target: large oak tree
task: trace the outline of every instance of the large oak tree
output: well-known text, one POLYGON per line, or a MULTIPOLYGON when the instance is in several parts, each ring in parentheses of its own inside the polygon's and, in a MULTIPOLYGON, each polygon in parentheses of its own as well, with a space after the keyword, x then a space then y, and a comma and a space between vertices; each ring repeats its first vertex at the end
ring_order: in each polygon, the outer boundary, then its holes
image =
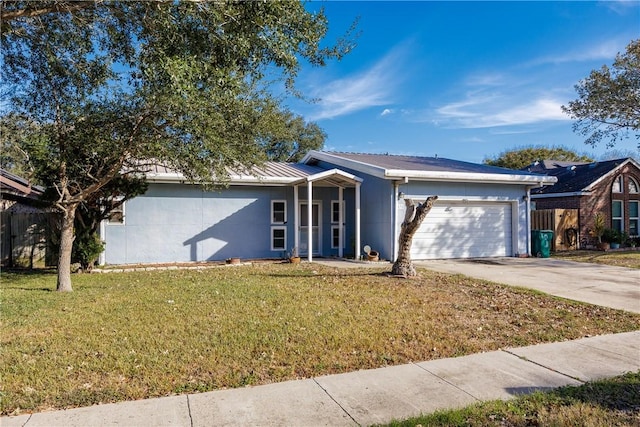
POLYGON ((55 193, 53 204, 62 215, 57 290, 71 291, 70 263, 76 211, 119 178, 143 174, 146 161, 162 162, 184 173, 187 178, 207 184, 225 184, 229 168, 247 168, 267 159, 267 152, 292 145, 290 134, 283 131, 291 123, 313 133, 315 129, 289 113, 272 94, 270 82, 276 81, 295 94, 294 81, 303 61, 322 67, 328 59, 339 58, 351 48, 350 42, 344 38, 327 47, 321 45, 329 27, 324 12, 311 13, 298 1, 63 1, 1 1, 2 73, 3 115, 12 114, 33 125, 24 146, 31 161, 38 163, 35 168, 55 193))
MULTIPOLYGON (((636 138, 640 140, 640 38, 631 42, 627 47, 625 53, 617 55, 612 67, 604 65, 598 70, 593 70, 588 77, 578 83, 575 88, 579 98, 562 107, 563 111, 576 121, 573 126, 574 131, 586 137, 585 143, 594 146, 605 140, 606 147, 614 147, 617 142, 635 134, 636 138)), ((640 141, 637 148, 640 150, 640 141)))

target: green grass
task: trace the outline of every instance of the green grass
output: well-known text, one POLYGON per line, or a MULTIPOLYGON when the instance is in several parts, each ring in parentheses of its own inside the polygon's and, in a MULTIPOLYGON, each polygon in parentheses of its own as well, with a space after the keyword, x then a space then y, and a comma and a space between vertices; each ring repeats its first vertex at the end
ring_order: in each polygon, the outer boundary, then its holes
POLYGON ((556 252, 551 255, 555 258, 579 262, 592 263, 631 268, 640 269, 640 251, 635 250, 623 251, 599 251, 579 250, 577 251, 572 251, 556 252))
POLYGON ((419 278, 409 280, 386 277, 380 269, 338 270, 318 265, 258 264, 251 266, 190 270, 74 275, 74 293, 55 293, 55 274, 3 273, 1 282, 0 369, 3 414, 79 406, 272 382, 467 354, 529 344, 579 338, 584 336, 640 329, 640 315, 571 302, 537 293, 467 278, 422 270, 419 278))
POLYGON ((502 427, 513 426, 555 426, 559 427, 578 426, 640 426, 640 371, 613 378, 589 383, 579 386, 569 386, 560 388, 550 392, 540 392, 506 401, 493 401, 481 403, 461 409, 440 411, 430 415, 389 423, 389 427, 451 427, 498 426, 502 427))

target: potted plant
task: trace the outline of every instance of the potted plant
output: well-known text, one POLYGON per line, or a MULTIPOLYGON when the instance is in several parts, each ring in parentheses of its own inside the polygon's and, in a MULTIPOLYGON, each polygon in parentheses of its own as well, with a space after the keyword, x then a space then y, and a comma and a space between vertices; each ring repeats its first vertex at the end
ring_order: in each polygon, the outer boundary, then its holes
POLYGON ((617 234, 617 241, 619 244, 619 246, 623 246, 627 244, 629 241, 629 234, 625 231, 618 231, 617 234))
POLYGON ((609 249, 609 242, 604 242, 602 238, 604 234, 605 230, 605 218, 603 213, 597 212, 594 218, 594 225, 591 234, 598 239, 598 249, 605 250, 609 249))
POLYGON ((294 247, 291 252, 290 256, 289 257, 289 262, 293 264, 299 264, 301 261, 301 259, 298 253, 297 247, 294 247))

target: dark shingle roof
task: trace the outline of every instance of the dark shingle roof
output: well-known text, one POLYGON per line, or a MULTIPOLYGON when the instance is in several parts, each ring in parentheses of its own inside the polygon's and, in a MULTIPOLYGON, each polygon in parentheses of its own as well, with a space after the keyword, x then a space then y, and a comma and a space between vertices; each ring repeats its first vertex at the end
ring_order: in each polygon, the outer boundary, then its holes
POLYGON ((12 195, 28 198, 37 199, 44 191, 43 187, 31 185, 28 180, 11 173, 3 169, 0 169, 0 192, 4 195, 12 195))
POLYGON ((539 167, 540 165, 531 166, 536 170, 559 179, 555 185, 548 187, 544 187, 532 190, 532 194, 544 194, 567 193, 579 192, 587 190, 589 186, 604 176, 608 174, 630 159, 620 159, 598 162, 569 164, 563 167, 555 166, 544 169, 539 167))

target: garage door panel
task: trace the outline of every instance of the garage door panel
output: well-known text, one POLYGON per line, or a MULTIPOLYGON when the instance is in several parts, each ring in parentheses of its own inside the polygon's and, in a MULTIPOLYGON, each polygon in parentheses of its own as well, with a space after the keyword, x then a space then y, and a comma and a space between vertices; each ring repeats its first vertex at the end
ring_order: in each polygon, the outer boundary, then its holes
POLYGON ((510 203, 477 204, 473 205, 467 204, 446 203, 434 206, 414 236, 411 253, 413 259, 457 258, 476 257, 509 256, 512 252, 511 207, 510 203))

